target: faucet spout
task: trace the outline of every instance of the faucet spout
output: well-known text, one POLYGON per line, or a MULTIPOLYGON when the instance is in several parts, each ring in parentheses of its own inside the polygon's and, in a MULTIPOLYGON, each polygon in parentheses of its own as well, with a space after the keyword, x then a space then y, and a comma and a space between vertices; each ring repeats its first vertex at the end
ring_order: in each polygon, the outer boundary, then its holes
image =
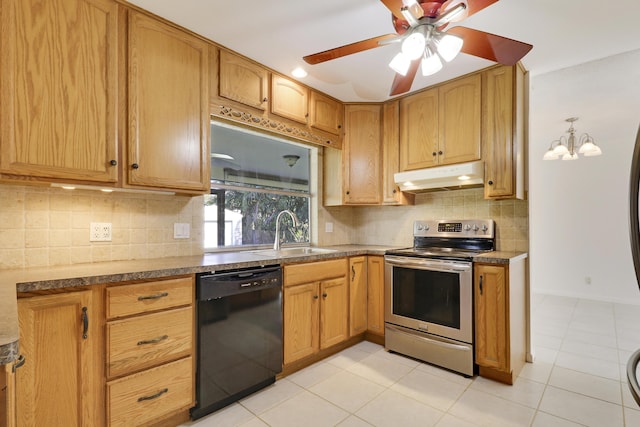
POLYGON ((277 215, 276 220, 276 231, 275 240, 273 248, 275 251, 279 251, 281 242, 280 237, 280 218, 285 214, 289 215, 293 223, 294 227, 299 227, 299 221, 296 215, 292 211, 288 210, 283 210, 277 215))

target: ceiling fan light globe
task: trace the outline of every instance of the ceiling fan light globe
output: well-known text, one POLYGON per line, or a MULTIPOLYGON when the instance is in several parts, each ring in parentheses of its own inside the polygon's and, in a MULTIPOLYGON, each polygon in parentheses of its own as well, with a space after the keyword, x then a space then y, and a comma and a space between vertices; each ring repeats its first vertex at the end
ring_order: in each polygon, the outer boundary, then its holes
POLYGON ((394 56, 394 57, 389 64, 390 68, 394 70, 397 73, 406 76, 410 66, 411 60, 401 52, 394 56))
POLYGON ((443 65, 441 61, 437 55, 432 53, 429 49, 427 49, 421 63, 422 76, 428 76, 432 75, 436 73, 442 69, 443 65))
POLYGON ((449 62, 453 60, 459 53, 463 45, 463 39, 457 36, 446 34, 434 39, 438 52, 442 57, 445 61, 449 62))
POLYGON ((426 44, 426 39, 420 32, 415 32, 408 36, 402 43, 401 49, 403 54, 411 60, 419 59, 423 54, 425 50, 426 44))

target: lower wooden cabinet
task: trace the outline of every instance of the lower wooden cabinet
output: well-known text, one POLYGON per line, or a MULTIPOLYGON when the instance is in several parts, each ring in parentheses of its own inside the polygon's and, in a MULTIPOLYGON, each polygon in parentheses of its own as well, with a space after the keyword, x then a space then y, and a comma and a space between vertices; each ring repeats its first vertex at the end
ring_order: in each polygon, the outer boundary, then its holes
POLYGON ((369 333, 384 337, 384 256, 367 256, 368 287, 367 300, 367 329, 369 333))
POLYGON ((514 382, 526 360, 525 276, 523 260, 506 265, 488 264, 475 263, 474 269, 475 331, 475 342, 476 362, 479 366, 480 375, 510 384, 514 382))
POLYGON ((91 427, 104 425, 103 404, 100 391, 102 372, 100 352, 103 347, 100 332, 99 301, 95 301, 91 290, 79 291, 18 299, 18 313, 20 329, 20 350, 26 361, 16 372, 16 404, 17 426, 43 426, 50 425, 91 427))
POLYGON ((367 256, 359 256, 349 258, 349 290, 350 294, 349 301, 349 307, 350 311, 349 320, 349 335, 354 336, 363 333, 367 330, 367 256))
POLYGON ((109 426, 144 425, 189 409, 195 403, 193 380, 194 316, 193 303, 194 299, 193 276, 188 276, 108 287, 106 291, 106 370, 107 418, 109 426))
POLYGON ((114 381, 110 381, 107 385, 107 397, 109 422, 109 426, 131 426, 145 425, 159 418, 170 414, 183 408, 193 406, 193 361, 191 356, 183 359, 140 372, 114 381))
POLYGON ((349 289, 347 279, 347 258, 290 265, 284 265, 283 333, 284 337, 284 365, 288 364, 312 355, 324 349, 344 341, 348 338, 349 289))

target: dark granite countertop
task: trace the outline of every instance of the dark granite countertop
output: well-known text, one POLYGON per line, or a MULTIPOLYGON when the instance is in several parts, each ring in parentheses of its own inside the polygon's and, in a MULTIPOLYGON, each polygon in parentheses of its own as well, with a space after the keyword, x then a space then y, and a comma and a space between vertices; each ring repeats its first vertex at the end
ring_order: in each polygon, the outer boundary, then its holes
MULTIPOLYGON (((108 283, 113 283, 213 271, 217 271, 266 265, 318 261, 326 259, 363 255, 384 255, 385 251, 392 247, 368 245, 341 245, 325 247, 331 251, 310 254, 292 253, 277 256, 271 251, 253 251, 210 253, 200 256, 179 257, 83 264, 67 266, 10 270, 0 270, 0 348, 0 365, 11 363, 19 356, 18 345, 19 335, 16 297, 18 292, 29 292, 41 290, 58 289, 108 283)), ((495 252, 477 257, 476 261, 503 264, 527 257, 527 253, 511 252, 495 252)))

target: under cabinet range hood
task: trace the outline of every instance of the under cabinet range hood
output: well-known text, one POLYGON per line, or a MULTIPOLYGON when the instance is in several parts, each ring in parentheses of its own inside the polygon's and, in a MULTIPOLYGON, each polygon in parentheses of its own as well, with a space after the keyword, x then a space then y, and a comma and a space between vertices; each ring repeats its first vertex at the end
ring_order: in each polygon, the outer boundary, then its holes
POLYGON ((443 166, 403 172, 394 174, 394 179, 401 191, 411 193, 419 193, 435 189, 452 188, 456 188, 482 185, 484 181, 484 165, 482 161, 473 162, 443 166))

